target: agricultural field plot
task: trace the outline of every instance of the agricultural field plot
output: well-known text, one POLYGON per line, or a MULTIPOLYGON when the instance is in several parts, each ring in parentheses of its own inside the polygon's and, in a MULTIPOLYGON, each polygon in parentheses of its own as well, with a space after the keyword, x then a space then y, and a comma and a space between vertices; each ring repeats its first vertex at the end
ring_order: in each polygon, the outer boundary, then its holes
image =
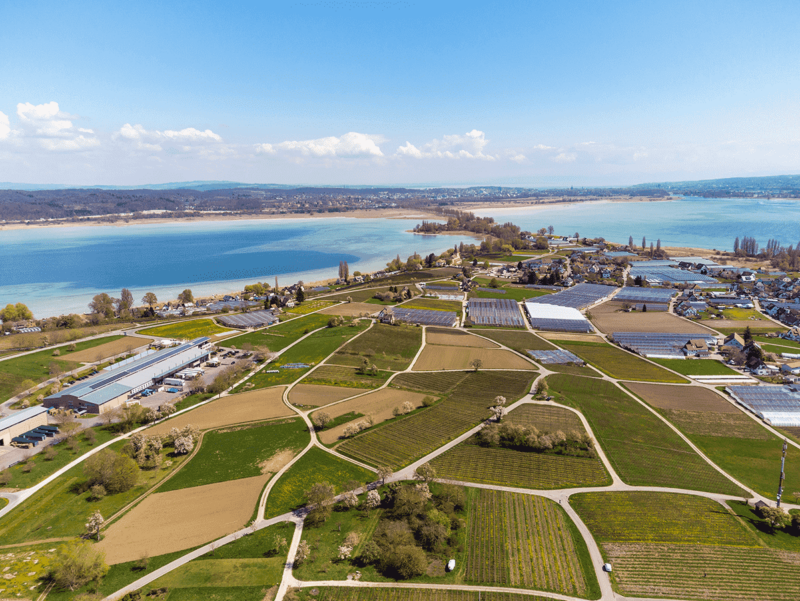
POLYGON ((426 345, 454 346, 484 348, 499 348, 499 346, 490 341, 461 330, 428 327, 426 330, 426 345))
POLYGON ((51 330, 35 333, 23 333, 0 337, 0 355, 12 352, 18 352, 22 349, 28 350, 66 343, 72 341, 113 331, 127 329, 136 324, 115 321, 111 324, 92 326, 88 325, 83 327, 51 330))
POLYGON ((619 379, 658 382, 670 382, 685 383, 686 380, 659 367, 651 364, 639 357, 605 343, 586 342, 559 340, 558 343, 565 348, 608 375, 619 379))
POLYGON ((308 588, 297 590, 300 601, 309 601, 313 599, 319 601, 553 601, 549 598, 537 595, 493 592, 482 592, 447 589, 433 589, 354 587, 319 587, 317 595, 312 596, 308 588))
POLYGON ((423 350, 413 367, 413 371, 466 370, 474 366, 473 361, 481 361, 481 369, 534 370, 538 368, 533 363, 522 358, 515 354, 503 349, 491 349, 471 347, 449 346, 426 346, 423 350))
POLYGON ((305 494, 314 484, 327 482, 333 486, 336 494, 343 492, 343 486, 350 481, 356 481, 362 484, 373 481, 375 477, 374 473, 335 456, 317 447, 312 447, 283 474, 273 487, 268 498, 264 517, 269 518, 288 512, 303 506, 305 502, 305 494))
POLYGON ((541 431, 548 432, 561 431, 566 432, 573 430, 582 433, 586 431, 578 415, 567 409, 555 406, 539 404, 524 404, 507 413, 506 419, 512 423, 530 428, 534 427, 541 431))
POLYGON ((125 336, 90 349, 68 354, 69 361, 84 363, 98 362, 106 358, 121 354, 130 352, 138 348, 149 345, 153 340, 152 338, 145 338, 130 336, 125 336))
POLYGON ((413 299, 398 306, 407 309, 430 310, 441 311, 449 311, 456 312, 460 318, 462 311, 462 303, 454 301, 450 301, 429 299, 413 299))
POLYGON ((105 536, 98 545, 106 554, 106 563, 113 564, 136 560, 145 555, 154 556, 190 548, 203 544, 242 528, 249 521, 258 502, 260 494, 271 475, 267 474, 248 478, 161 493, 157 492, 149 496, 105 530, 105 536))
POLYGON ((714 319, 712 320, 703 320, 700 323, 714 329, 725 335, 735 332, 742 334, 749 326, 752 334, 785 331, 786 327, 782 325, 766 319, 756 320, 742 320, 714 319))
POLYGON ((633 492, 604 492, 580 493, 570 497, 570 502, 598 543, 673 543, 719 545, 742 547, 756 547, 760 545, 754 534, 745 527, 734 514, 714 500, 687 494, 637 491, 633 492))
POLYGON ((273 363, 253 376, 245 383, 238 386, 235 392, 272 386, 289 383, 295 381, 308 372, 308 369, 320 363, 346 342, 367 328, 369 324, 360 322, 353 326, 347 326, 321 329, 285 351, 273 363), (309 368, 293 368, 281 369, 284 365, 301 364, 308 365, 309 368), (276 369, 278 373, 267 373, 276 369))
MULTIPOLYGON (((172 456, 170 447, 161 451, 162 463, 160 468, 149 470, 139 470, 137 484, 127 491, 107 495, 99 500, 90 500, 91 493, 85 485, 87 480, 83 464, 76 465, 0 519, 0 539, 5 545, 43 539, 80 536, 85 533, 85 524, 95 509, 108 518, 125 507, 181 466, 185 460, 185 456, 172 456)), ((107 448, 116 452, 121 451, 125 441, 120 441, 107 448)))
POLYGON ((56 554, 58 545, 51 543, 49 544, 5 549, 0 551, 0 572, 3 576, 0 582, 0 594, 5 599, 19 598, 24 599, 37 598, 48 586, 46 581, 50 566, 56 554))
POLYGON ((484 583, 550 591, 583 597, 592 597, 598 587, 583 539, 575 534, 576 530, 565 512, 554 502, 540 497, 489 490, 480 490, 471 501, 468 520, 469 531, 465 579, 469 582, 484 583))
POLYGON ((582 365, 556 364, 550 364, 545 366, 547 370, 554 372, 592 378, 601 378, 603 374, 587 364, 582 365))
POLYGON ((339 451, 358 460, 374 465, 385 465, 395 468, 405 465, 426 454, 479 423, 489 416, 488 404, 498 395, 504 395, 510 404, 528 392, 536 373, 528 372, 488 372, 471 372, 451 390, 448 398, 432 407, 403 419, 370 430, 338 446, 339 451))
POLYGON ((293 405, 307 407, 317 407, 330 404, 360 393, 362 391, 351 391, 340 387, 301 383, 293 387, 289 393, 288 399, 293 405))
POLYGON ((286 310, 285 312, 290 315, 306 315, 329 307, 338 303, 338 301, 323 299, 319 299, 317 300, 308 300, 292 308, 286 310))
POLYGON ((603 547, 604 555, 614 565, 613 580, 617 592, 630 597, 658 597, 722 601, 793 601, 800 598, 800 581, 797 577, 800 554, 763 548, 744 548, 681 544, 605 543, 603 547))
POLYGON ((70 346, 40 351, 0 362, 0 403, 33 385, 48 379, 57 373, 63 373, 80 367, 81 361, 73 360, 72 356, 87 350, 124 338, 120 336, 108 336, 87 341, 75 343, 75 351, 69 351, 70 346))
POLYGON ((166 338, 186 339, 190 340, 205 336, 210 337, 230 332, 231 328, 222 327, 215 323, 212 319, 205 318, 191 320, 140 330, 137 332, 145 335, 166 338))
POLYGON ((364 303, 374 297, 376 293, 384 293, 389 291, 389 286, 364 288, 346 291, 330 295, 326 295, 322 298, 326 300, 345 301, 345 303, 349 297, 353 303, 364 303))
POLYGON ((375 324, 366 332, 346 345, 327 361, 331 364, 344 365, 359 367, 366 358, 370 365, 375 365, 379 369, 385 369, 401 371, 407 368, 415 356, 422 342, 422 329, 405 325, 395 326, 379 324, 375 324))
POLYGON ((251 477, 276 473, 310 442, 310 435, 304 422, 298 418, 277 422, 243 427, 239 426, 205 433, 199 449, 184 467, 158 488, 159 493, 251 477))
POLYGON ((255 349, 264 348, 274 352, 282 350, 303 336, 317 329, 324 327, 328 324, 330 317, 319 313, 315 313, 252 332, 240 335, 226 340, 225 345, 245 350, 251 347, 255 349))
MULTIPOLYGON (((663 390, 653 391, 641 385, 625 385, 649 403, 655 405, 662 414, 682 432, 707 456, 716 464, 739 481, 768 498, 775 500, 774 467, 780 460, 782 441, 746 414, 720 397, 713 398, 711 390, 704 393, 693 392, 688 399, 683 399, 663 390), (692 396, 706 400, 695 409, 687 410, 682 407, 692 407, 692 396)), ((800 451, 790 446, 787 452, 785 490, 800 490, 800 451)))
POLYGON ((321 314, 332 316, 355 317, 361 317, 370 316, 380 311, 380 307, 378 307, 373 304, 357 302, 350 302, 352 303, 339 304, 322 310, 321 314))
POLYGON ((438 477, 460 481, 543 490, 578 487, 601 486, 611 484, 611 479, 599 459, 594 459, 551 455, 498 448, 486 448, 464 442, 431 461, 438 477))
MULTIPOLYGON (((352 412, 371 417, 376 425, 393 418, 393 409, 402 407, 406 403, 410 403, 414 410, 423 406, 423 402, 428 396, 424 394, 389 388, 385 388, 329 407, 323 410, 334 419, 352 412)), ((363 421, 362 416, 354 420, 346 422, 332 428, 326 429, 319 433, 319 439, 326 444, 331 444, 337 441, 351 423, 363 421)))
POLYGON ((293 411, 283 403, 282 398, 284 387, 258 390, 226 396, 173 418, 162 422, 147 430, 147 434, 166 435, 173 428, 181 429, 185 426, 190 424, 201 430, 213 429, 248 422, 253 422, 293 415, 293 411))
POLYGON ((650 360, 662 366, 687 376, 714 375, 742 375, 719 361, 711 359, 666 359, 652 358, 650 360))
POLYGON ((712 332, 698 323, 683 319, 675 315, 664 312, 622 312, 623 304, 612 301, 593 307, 587 316, 598 329, 606 334, 617 332, 652 332, 675 333, 699 333, 708 334, 712 332))
MULTIPOLYGON (((752 339, 760 344, 768 344, 800 350, 800 342, 790 340, 778 337, 771 337, 754 335, 752 339)), ((791 352, 789 349, 783 352, 791 352)))
POLYGON ((527 350, 554 350, 556 347, 540 337, 532 333, 528 332, 501 330, 482 329, 476 332, 479 336, 485 337, 498 343, 514 350, 523 355, 527 355, 527 350))
POLYGON ((446 394, 463 381, 468 376, 467 372, 416 373, 415 373, 408 372, 397 375, 392 381, 390 386, 394 388, 398 388, 423 391, 438 394, 446 394))
MULTIPOLYGON (((353 367, 326 364, 320 366, 309 375, 304 381, 305 383, 350 388, 363 388, 368 389, 380 387, 391 377, 392 373, 387 371, 379 371, 375 374, 367 373, 358 373, 358 369, 353 367)), ((351 392, 350 395, 355 394, 355 392, 351 392)))
POLYGON ((570 341, 593 342, 602 342, 602 338, 594 334, 569 333, 565 332, 551 332, 541 331, 536 334, 548 341, 560 342, 558 341, 570 341))
POLYGON ((557 401, 576 408, 585 416, 598 442, 621 479, 628 484, 644 486, 662 486, 743 496, 744 492, 709 465, 698 455, 672 430, 656 416, 613 384, 607 381, 559 374, 547 377, 547 382, 557 401))
POLYGON ((541 290, 524 288, 510 287, 506 286, 493 291, 478 289, 474 290, 469 293, 469 298, 483 298, 510 299, 518 302, 533 298, 553 293, 548 290, 541 290))

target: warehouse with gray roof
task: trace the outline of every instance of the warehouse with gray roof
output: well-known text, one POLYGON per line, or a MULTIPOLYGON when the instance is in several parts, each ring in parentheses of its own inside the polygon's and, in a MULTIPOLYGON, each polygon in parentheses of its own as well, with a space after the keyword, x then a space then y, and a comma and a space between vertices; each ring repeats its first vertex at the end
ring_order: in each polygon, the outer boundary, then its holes
POLYGON ((43 407, 56 408, 98 414, 113 410, 128 402, 133 396, 142 391, 183 369, 197 365, 206 360, 210 353, 209 338, 204 337, 170 348, 157 351, 148 351, 137 356, 130 360, 111 365, 98 375, 44 398, 43 407))

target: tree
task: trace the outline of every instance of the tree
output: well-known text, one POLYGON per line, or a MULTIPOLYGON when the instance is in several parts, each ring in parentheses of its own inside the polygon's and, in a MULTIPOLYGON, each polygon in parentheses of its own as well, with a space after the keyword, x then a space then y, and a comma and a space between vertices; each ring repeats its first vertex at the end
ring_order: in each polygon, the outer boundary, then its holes
POLYGON ((629 242, 628 244, 630 249, 634 249, 634 245, 633 238, 632 236, 629 236, 629 242))
POLYGON ((761 516, 769 525, 772 530, 782 529, 789 525, 792 519, 782 508, 765 506, 760 508, 759 512, 761 516))
POLYGON ((427 568, 428 562, 425 552, 419 547, 412 545, 404 545, 389 550, 385 555, 383 561, 386 571, 393 572, 401 579, 409 579, 423 574, 427 568))
POLYGON ((8 304, 4 309, 0 310, 0 319, 5 323, 28 320, 33 319, 33 314, 24 303, 17 303, 16 305, 8 304))
POLYGON ((189 289, 184 289, 178 296, 178 301, 182 304, 193 303, 194 299, 192 291, 189 289))
POLYGON ((108 318, 112 318, 114 315, 114 300, 107 293, 102 293, 94 296, 92 301, 89 304, 89 308, 92 313, 98 315, 108 318))
POLYGON ((135 461, 129 457, 117 453, 109 449, 105 449, 86 459, 84 463, 84 473, 87 478, 89 486, 100 484, 104 486, 109 493, 113 494, 126 491, 132 488, 138 483, 139 469, 135 461))
POLYGON ((327 413, 323 411, 314 413, 312 417, 312 422, 316 429, 320 430, 324 429, 326 425, 332 421, 331 416, 327 413))
POLYGON ((298 303, 303 303, 305 300, 305 293, 303 288, 299 286, 296 293, 295 298, 298 303))
POLYGON ((555 234, 554 233, 554 226, 550 225, 548 227, 548 233, 551 235, 555 234))
POLYGON ((152 292, 148 292, 143 296, 142 301, 143 303, 148 305, 152 309, 153 305, 158 301, 157 296, 152 292))
POLYGON ((744 333, 743 338, 746 343, 750 343, 753 339, 752 334, 750 327, 751 326, 747 326, 744 333))
POLYGON ((414 473, 414 478, 423 482, 428 483, 432 482, 436 477, 436 473, 434 468, 428 463, 424 463, 417 468, 414 473))
POLYGON ((99 510, 95 510, 91 516, 85 526, 87 534, 90 536, 95 536, 99 542, 100 536, 100 531, 104 522, 104 519, 101 514, 99 510))
POLYGON ((296 567, 302 564, 302 563, 310 558, 310 548, 306 540, 301 540, 296 551, 295 556, 294 563, 296 567))
POLYGON ((477 373, 482 366, 482 360, 478 359, 474 359, 470 364, 470 365, 476 373, 477 373))
POLYGON ((105 553, 100 551, 89 542, 84 540, 73 540, 60 547, 51 564, 50 571, 50 577, 58 588, 73 591, 92 581, 99 580, 108 572, 108 567, 105 562, 105 553))
POLYGON ((492 413, 495 421, 500 422, 506 414, 506 410, 505 405, 507 401, 505 397, 501 396, 497 396, 494 401, 494 405, 489 408, 492 413))
POLYGON ((541 250, 546 249, 549 247, 549 243, 547 238, 543 236, 538 236, 535 243, 536 248, 541 250))
POLYGON ((117 311, 118 315, 122 315, 124 313, 129 313, 133 306, 134 300, 133 296, 130 290, 124 287, 121 291, 120 299, 117 300, 117 311))
POLYGON ((194 446, 194 438, 191 436, 180 436, 174 439, 174 443, 175 453, 181 455, 185 455, 189 453, 193 450, 194 446))
POLYGON ((371 490, 367 493, 366 502, 368 508, 373 509, 379 507, 381 503, 381 499, 379 494, 377 490, 371 490))
POLYGON ((654 253, 654 246, 652 241, 650 244, 650 256, 653 257, 654 253))
POLYGON ((273 554, 276 555, 280 554, 283 550, 287 548, 287 539, 279 534, 275 534, 273 539, 272 550, 273 554))
POLYGON ((735 254, 739 254, 740 242, 738 235, 735 239, 733 249, 733 253, 735 254))
POLYGON ((642 248, 643 252, 645 250, 647 245, 646 242, 646 237, 643 236, 642 241, 642 248))
POLYGON ((384 485, 387 479, 392 477, 393 473, 392 469, 387 466, 380 466, 377 471, 377 475, 379 480, 380 480, 382 485, 384 485))
POLYGON ((306 519, 313 525, 318 525, 324 523, 330 515, 334 497, 334 487, 330 484, 326 482, 314 484, 305 494, 307 502, 311 508, 306 519))

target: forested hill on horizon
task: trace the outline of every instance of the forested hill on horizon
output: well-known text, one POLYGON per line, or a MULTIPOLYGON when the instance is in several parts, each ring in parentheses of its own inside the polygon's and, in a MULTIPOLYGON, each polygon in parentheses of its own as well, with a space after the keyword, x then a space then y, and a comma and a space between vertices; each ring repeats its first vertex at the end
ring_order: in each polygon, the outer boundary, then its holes
POLYGON ((23 189, 26 184, 13 184, 18 189, 4 189, 0 182, 0 222, 61 221, 92 219, 111 222, 122 219, 179 218, 208 212, 247 215, 265 214, 340 213, 357 210, 376 210, 397 208, 418 210, 453 205, 468 205, 519 201, 532 203, 559 202, 577 202, 610 198, 642 197, 656 199, 676 195, 712 198, 800 198, 800 174, 644 184, 624 187, 585 187, 539 188, 488 186, 424 188, 349 186, 292 186, 276 184, 245 184, 234 182, 197 181, 134 188, 113 187, 61 188, 46 186, 41 189, 23 189))

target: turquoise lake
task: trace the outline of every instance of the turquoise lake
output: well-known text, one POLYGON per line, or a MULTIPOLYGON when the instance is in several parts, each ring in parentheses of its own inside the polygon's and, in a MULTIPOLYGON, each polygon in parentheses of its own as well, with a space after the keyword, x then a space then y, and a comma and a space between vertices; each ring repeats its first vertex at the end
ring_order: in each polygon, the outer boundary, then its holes
MULTIPOLYGON (((350 272, 378 270, 398 254, 404 259, 415 251, 421 254, 439 253, 457 243, 475 240, 456 236, 420 236, 408 232, 420 219, 371 219, 331 218, 194 222, 116 226, 82 226, 0 231, 0 307, 10 302, 25 302, 38 318, 70 312, 84 313, 93 295, 103 291, 118 297, 122 286, 131 289, 137 301, 149 290, 163 300, 173 299, 187 286, 197 295, 234 291, 255 280, 273 283, 276 274, 282 284, 336 277, 340 260, 349 262, 350 272)), ((626 244, 630 235, 638 246, 645 235, 649 242, 660 238, 663 246, 684 246, 731 250, 735 236, 753 236, 763 247, 771 237, 786 245, 800 243, 800 201, 744 199, 724 200, 688 198, 666 202, 636 203, 593 202, 544 208, 479 210, 480 215, 490 215, 500 222, 511 221, 530 231, 553 225, 557 234, 599 237, 626 244)))

